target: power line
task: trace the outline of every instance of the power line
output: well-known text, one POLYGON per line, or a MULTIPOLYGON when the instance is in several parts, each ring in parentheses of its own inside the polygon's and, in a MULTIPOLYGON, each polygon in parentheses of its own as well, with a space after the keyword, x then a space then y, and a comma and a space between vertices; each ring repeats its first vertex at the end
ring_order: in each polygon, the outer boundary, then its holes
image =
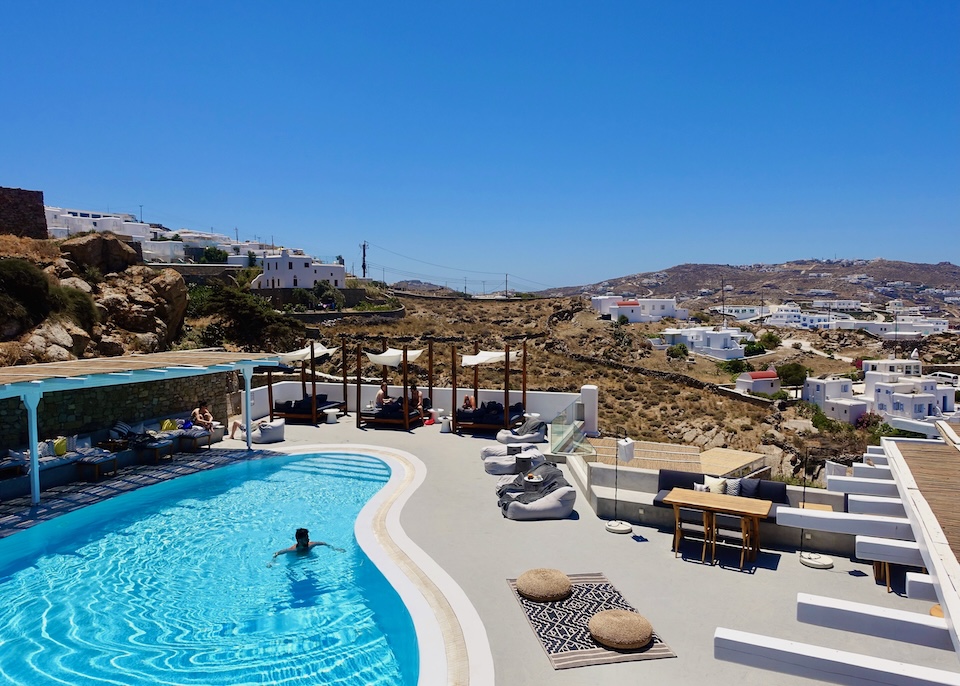
POLYGON ((442 269, 448 269, 452 271, 485 274, 502 274, 502 272, 495 272, 475 270, 452 267, 437 264, 418 259, 413 257, 407 256, 374 244, 369 244, 372 246, 384 251, 402 258, 417 262, 442 269))

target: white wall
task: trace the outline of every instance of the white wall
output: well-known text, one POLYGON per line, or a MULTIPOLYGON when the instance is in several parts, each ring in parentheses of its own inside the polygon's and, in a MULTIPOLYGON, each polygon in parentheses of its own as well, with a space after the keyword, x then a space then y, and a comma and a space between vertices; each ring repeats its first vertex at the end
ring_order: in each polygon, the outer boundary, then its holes
MULTIPOLYGON (((527 391, 527 411, 539 413, 542 420, 549 423, 563 410, 580 397, 580 393, 552 393, 540 391, 527 391)), ((432 399, 433 407, 443 409, 445 413, 450 413, 452 403, 454 408, 459 408, 464 395, 473 393, 472 389, 458 388, 458 400, 454 405, 450 387, 434 387, 432 399)), ((274 403, 300 399, 302 395, 302 387, 300 381, 286 381, 273 384, 274 403)), ((257 420, 268 415, 267 386, 254 389, 251 395, 251 419, 257 420)), ((321 383, 317 382, 317 394, 326 393, 331 400, 342 400, 342 383, 331 382, 321 383)), ((503 390, 487 389, 480 389, 477 403, 492 401, 503 402, 504 395, 503 390)), ((374 402, 380 384, 362 384, 361 389, 361 405, 374 402)), ((347 400, 348 412, 356 412, 356 385, 351 382, 348 386, 347 400)), ((522 391, 513 389, 510 393, 510 404, 522 401, 522 391)), ((392 385, 389 387, 391 396, 399 397, 402 393, 402 386, 392 385)), ((429 392, 425 384, 419 388, 427 396, 429 392)), ((307 383, 308 394, 312 386, 307 383)))

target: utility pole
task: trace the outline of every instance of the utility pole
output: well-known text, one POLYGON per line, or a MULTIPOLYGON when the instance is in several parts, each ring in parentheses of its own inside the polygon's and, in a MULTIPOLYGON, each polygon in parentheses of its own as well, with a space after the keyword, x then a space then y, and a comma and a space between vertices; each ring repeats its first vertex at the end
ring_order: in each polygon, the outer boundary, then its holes
POLYGON ((235 234, 236 240, 239 244, 239 240, 238 227, 235 226, 235 234))
POLYGON ((467 277, 464 277, 464 294, 467 295, 467 277))
POLYGON ((509 297, 508 275, 508 273, 505 273, 505 284, 504 297, 509 297))
POLYGON ((139 205, 140 211, 140 223, 144 222, 143 221, 142 212, 143 205, 141 204, 139 205))
POLYGON ((362 274, 363 278, 367 278, 367 273, 366 252, 368 244, 365 240, 361 245, 362 251, 362 274))

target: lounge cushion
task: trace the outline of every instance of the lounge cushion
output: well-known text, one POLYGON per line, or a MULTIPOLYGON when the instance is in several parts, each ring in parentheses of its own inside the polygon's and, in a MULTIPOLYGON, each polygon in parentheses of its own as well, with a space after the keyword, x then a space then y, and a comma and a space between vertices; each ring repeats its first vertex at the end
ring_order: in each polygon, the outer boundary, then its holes
POLYGON ((595 641, 604 646, 617 650, 634 650, 646 646, 653 637, 653 628, 649 621, 638 613, 619 609, 612 609, 599 612, 588 621, 588 628, 595 641))
POLYGON ((537 568, 526 571, 517 578, 516 583, 517 592, 523 597, 536 602, 546 602, 562 600, 570 596, 573 588, 568 576, 559 570, 546 568, 537 568))
POLYGON ((518 474, 517 464, 518 458, 522 462, 524 457, 530 461, 530 468, 535 468, 546 461, 542 453, 531 444, 522 444, 526 448, 513 454, 508 452, 512 446, 501 445, 488 447, 481 450, 481 458, 484 463, 484 469, 486 473, 495 475, 518 474))
POLYGON ((571 486, 561 486, 532 502, 527 503, 518 501, 511 502, 502 510, 505 517, 512 520, 523 521, 550 519, 563 519, 568 517, 573 513, 576 497, 576 490, 571 486))
POLYGON ((530 443, 541 443, 546 442, 547 426, 545 422, 537 420, 525 423, 524 425, 515 430, 503 429, 497 433, 497 441, 503 444, 530 443))

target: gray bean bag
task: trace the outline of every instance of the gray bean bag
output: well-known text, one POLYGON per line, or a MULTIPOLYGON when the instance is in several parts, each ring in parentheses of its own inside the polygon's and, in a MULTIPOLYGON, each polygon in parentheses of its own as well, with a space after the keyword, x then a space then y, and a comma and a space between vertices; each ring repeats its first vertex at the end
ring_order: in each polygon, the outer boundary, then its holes
MULTIPOLYGON (((280 442, 284 441, 285 422, 284 418, 277 418, 271 422, 267 421, 263 421, 253 424, 254 427, 251 433, 250 439, 252 443, 262 444, 280 442)), ((241 438, 242 440, 243 431, 241 426, 241 438)))
POLYGON ((514 446, 500 445, 487 447, 481 450, 481 458, 484 463, 485 473, 496 475, 507 475, 517 474, 517 458, 521 458, 521 464, 524 458, 530 459, 530 468, 534 468, 545 462, 545 457, 533 444, 523 444, 514 446), (515 454, 507 452, 512 448, 518 448, 515 454))
POLYGON ((576 498, 576 490, 571 486, 564 486, 556 489, 536 500, 528 503, 516 501, 507 504, 503 512, 504 516, 513 520, 528 520, 561 519, 569 517, 573 511, 576 498))
POLYGON ((547 426, 545 422, 532 418, 516 429, 503 429, 498 432, 496 437, 498 442, 509 445, 523 443, 542 443, 546 442, 547 426))

